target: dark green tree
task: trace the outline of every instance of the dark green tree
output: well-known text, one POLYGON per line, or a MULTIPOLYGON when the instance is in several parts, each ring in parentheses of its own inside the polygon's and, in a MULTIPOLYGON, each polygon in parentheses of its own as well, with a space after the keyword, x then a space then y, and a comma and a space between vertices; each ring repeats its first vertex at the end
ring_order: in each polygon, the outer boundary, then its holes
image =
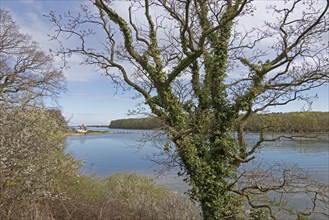
POLYGON ((276 185, 271 188, 268 184, 262 187, 251 181, 249 187, 237 187, 241 178, 238 174, 238 167, 252 160, 256 151, 266 139, 262 131, 257 143, 248 147, 245 141, 245 126, 252 115, 266 110, 273 106, 283 105, 296 100, 312 101, 312 97, 304 92, 328 82, 328 45, 325 40, 328 29, 328 15, 329 1, 287 1, 261 8, 260 2, 245 0, 188 0, 184 1, 168 0, 112 1, 106 0, 92 0, 93 8, 82 6, 82 12, 75 16, 71 12, 59 17, 52 11, 48 17, 54 25, 56 33, 54 39, 70 38, 75 43, 72 47, 63 46, 59 51, 65 58, 73 53, 84 55, 86 64, 96 65, 115 82, 124 84, 132 88, 143 97, 154 115, 164 121, 171 142, 163 148, 174 151, 186 181, 191 187, 190 195, 201 203, 204 219, 238 219, 245 198, 253 209, 266 209, 269 215, 276 219, 276 214, 270 205, 253 203, 251 197, 252 192, 264 192, 286 186, 289 179, 285 177, 289 170, 283 169, 283 178, 277 181, 267 182, 276 185), (247 23, 254 16, 265 20, 261 25, 247 23), (269 15, 260 17, 261 10, 269 15), (123 13, 123 8, 128 5, 127 13, 123 13), (237 131, 237 138, 231 135, 237 131))

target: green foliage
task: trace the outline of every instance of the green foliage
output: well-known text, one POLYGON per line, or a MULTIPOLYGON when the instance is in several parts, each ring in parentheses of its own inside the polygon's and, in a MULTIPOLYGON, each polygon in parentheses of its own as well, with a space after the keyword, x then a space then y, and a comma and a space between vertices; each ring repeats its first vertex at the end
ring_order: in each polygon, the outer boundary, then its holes
POLYGON ((60 127, 63 131, 68 131, 69 129, 69 128, 68 124, 66 120, 59 109, 53 108, 51 109, 47 109, 47 111, 50 117, 57 122, 60 127))
POLYGON ((152 179, 134 174, 119 174, 108 177, 107 185, 109 188, 109 200, 120 206, 123 211, 120 218, 121 219, 183 219, 189 220, 196 219, 200 219, 200 209, 187 198, 176 192, 171 191, 163 187, 157 185, 152 179))
POLYGON ((84 219, 112 219, 111 213, 113 212, 112 205, 107 202, 107 188, 104 179, 97 178, 92 176, 82 175, 67 175, 60 183, 62 192, 66 194, 66 199, 61 199, 55 200, 50 203, 50 211, 54 219, 77 219, 75 220, 84 219))
POLYGON ((300 213, 298 213, 297 216, 297 220, 308 220, 308 218, 300 213))
MULTIPOLYGON (((288 113, 280 113, 258 114, 254 115, 248 119, 248 122, 245 127, 245 131, 258 132, 264 130, 270 132, 285 132, 289 133, 304 132, 329 132, 329 112, 290 112, 288 113)), ((156 118, 142 118, 138 119, 120 119, 111 121, 109 128, 122 129, 160 129, 164 127, 163 123, 160 119, 156 118)))
POLYGON ((269 212, 267 209, 263 208, 264 209, 251 209, 249 217, 251 218, 249 219, 256 220, 264 220, 271 219, 269 212))
POLYGON ((143 220, 147 219, 162 220, 180 219, 185 220, 201 219, 199 208, 187 198, 177 193, 156 185, 154 181, 149 178, 136 175, 137 174, 117 174, 103 179, 90 176, 72 176, 68 177, 68 181, 64 182, 62 186, 69 198, 68 200, 56 201, 50 205, 55 219, 93 219, 110 220, 114 219, 135 220, 143 220))
POLYGON ((245 128, 247 131, 258 132, 262 131, 273 132, 295 133, 304 132, 329 132, 329 112, 291 112, 289 113, 281 113, 259 114, 255 115, 250 118, 247 123, 245 128))
POLYGON ((164 126, 164 124, 160 119, 156 118, 141 118, 135 119, 137 118, 133 119, 124 119, 114 120, 110 122, 109 128, 120 129, 147 129, 149 130, 163 128, 164 126))
POLYGON ((35 109, 22 109, 18 108, 0 109, 0 213, 0 219, 25 219, 29 216, 35 216, 43 207, 44 201, 50 201, 65 197, 61 190, 61 181, 68 175, 73 175, 77 168, 77 163, 68 156, 64 156, 64 137, 61 129, 61 125, 51 116, 47 110, 35 109))

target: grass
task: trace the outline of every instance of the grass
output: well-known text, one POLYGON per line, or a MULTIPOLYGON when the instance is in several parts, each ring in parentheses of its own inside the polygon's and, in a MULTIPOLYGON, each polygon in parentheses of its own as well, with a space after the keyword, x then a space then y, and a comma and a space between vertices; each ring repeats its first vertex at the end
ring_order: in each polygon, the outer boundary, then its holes
POLYGON ((201 219, 200 208, 195 204, 189 200, 186 196, 157 185, 152 179, 134 174, 117 174, 106 178, 98 178, 91 176, 78 176, 67 180, 64 184, 63 188, 66 194, 69 199, 62 201, 56 201, 52 203, 51 208, 53 212, 52 216, 56 219, 103 219, 144 220, 150 220, 154 219, 161 220, 178 219, 185 220, 201 219))

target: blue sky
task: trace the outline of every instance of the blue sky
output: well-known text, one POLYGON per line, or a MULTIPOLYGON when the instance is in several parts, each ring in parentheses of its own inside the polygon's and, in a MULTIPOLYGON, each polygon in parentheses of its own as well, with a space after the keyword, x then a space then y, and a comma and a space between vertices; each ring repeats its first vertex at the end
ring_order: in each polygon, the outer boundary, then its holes
MULTIPOLYGON (((124 93, 120 90, 117 90, 109 78, 104 76, 92 67, 83 65, 80 65, 80 61, 77 56, 69 60, 69 69, 63 70, 67 80, 67 92, 58 98, 58 103, 63 113, 72 125, 83 124, 109 124, 111 120, 122 118, 127 118, 128 110, 134 109, 136 104, 142 101, 131 98, 135 95, 129 91, 124 93)), ((7 0, 0 0, 0 7, 11 11, 14 19, 20 27, 22 32, 32 35, 33 39, 39 43, 42 48, 47 52, 50 48, 54 48, 58 47, 58 43, 50 41, 47 35, 50 31, 51 25, 45 17, 43 16, 53 10, 59 13, 70 10, 79 10, 79 5, 86 1, 77 0, 73 1, 68 1, 64 0, 60 1, 45 0, 47 1, 7 0)), ((58 60, 58 65, 62 64, 58 60)))
MULTIPOLYGON (((70 119, 70 123, 74 125, 81 124, 109 124, 111 120, 127 117, 128 110, 134 109, 136 104, 142 101, 141 99, 132 99, 134 94, 131 92, 123 92, 115 89, 115 87, 109 78, 104 76, 92 67, 80 65, 80 61, 79 57, 73 56, 69 62, 70 68, 63 71, 67 79, 67 87, 68 91, 59 98, 58 102, 66 118, 70 119)), ((58 48, 58 43, 51 41, 47 35, 50 31, 51 25, 43 15, 47 14, 52 10, 61 13, 68 11, 78 11, 80 4, 88 2, 83 0, 0 0, 0 7, 11 11, 14 19, 20 27, 22 32, 32 35, 33 39, 38 42, 43 49, 47 51, 51 48, 58 48)), ((329 111, 329 86, 325 86, 311 91, 308 94, 318 94, 319 98, 313 102, 312 110, 317 111, 329 111)), ((289 105, 272 109, 272 111, 280 112, 297 111, 307 108, 304 103, 294 103, 289 105)), ((56 63, 60 64, 59 59, 56 63)), ((119 9, 124 11, 124 8, 119 9)))

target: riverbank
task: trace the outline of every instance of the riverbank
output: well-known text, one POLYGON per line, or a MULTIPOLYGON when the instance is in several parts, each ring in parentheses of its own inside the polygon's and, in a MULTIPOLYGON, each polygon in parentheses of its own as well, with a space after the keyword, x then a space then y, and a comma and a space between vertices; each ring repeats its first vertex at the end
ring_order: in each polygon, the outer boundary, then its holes
POLYGON ((120 131, 116 132, 110 131, 103 131, 89 130, 86 132, 80 132, 73 130, 71 130, 67 132, 63 135, 66 136, 79 136, 92 135, 96 135, 113 134, 130 134, 133 132, 125 131, 120 131))
POLYGON ((113 132, 109 131, 95 131, 91 130, 91 131, 84 132, 70 131, 65 133, 64 135, 67 136, 78 136, 93 135, 111 134, 113 134, 113 132))

